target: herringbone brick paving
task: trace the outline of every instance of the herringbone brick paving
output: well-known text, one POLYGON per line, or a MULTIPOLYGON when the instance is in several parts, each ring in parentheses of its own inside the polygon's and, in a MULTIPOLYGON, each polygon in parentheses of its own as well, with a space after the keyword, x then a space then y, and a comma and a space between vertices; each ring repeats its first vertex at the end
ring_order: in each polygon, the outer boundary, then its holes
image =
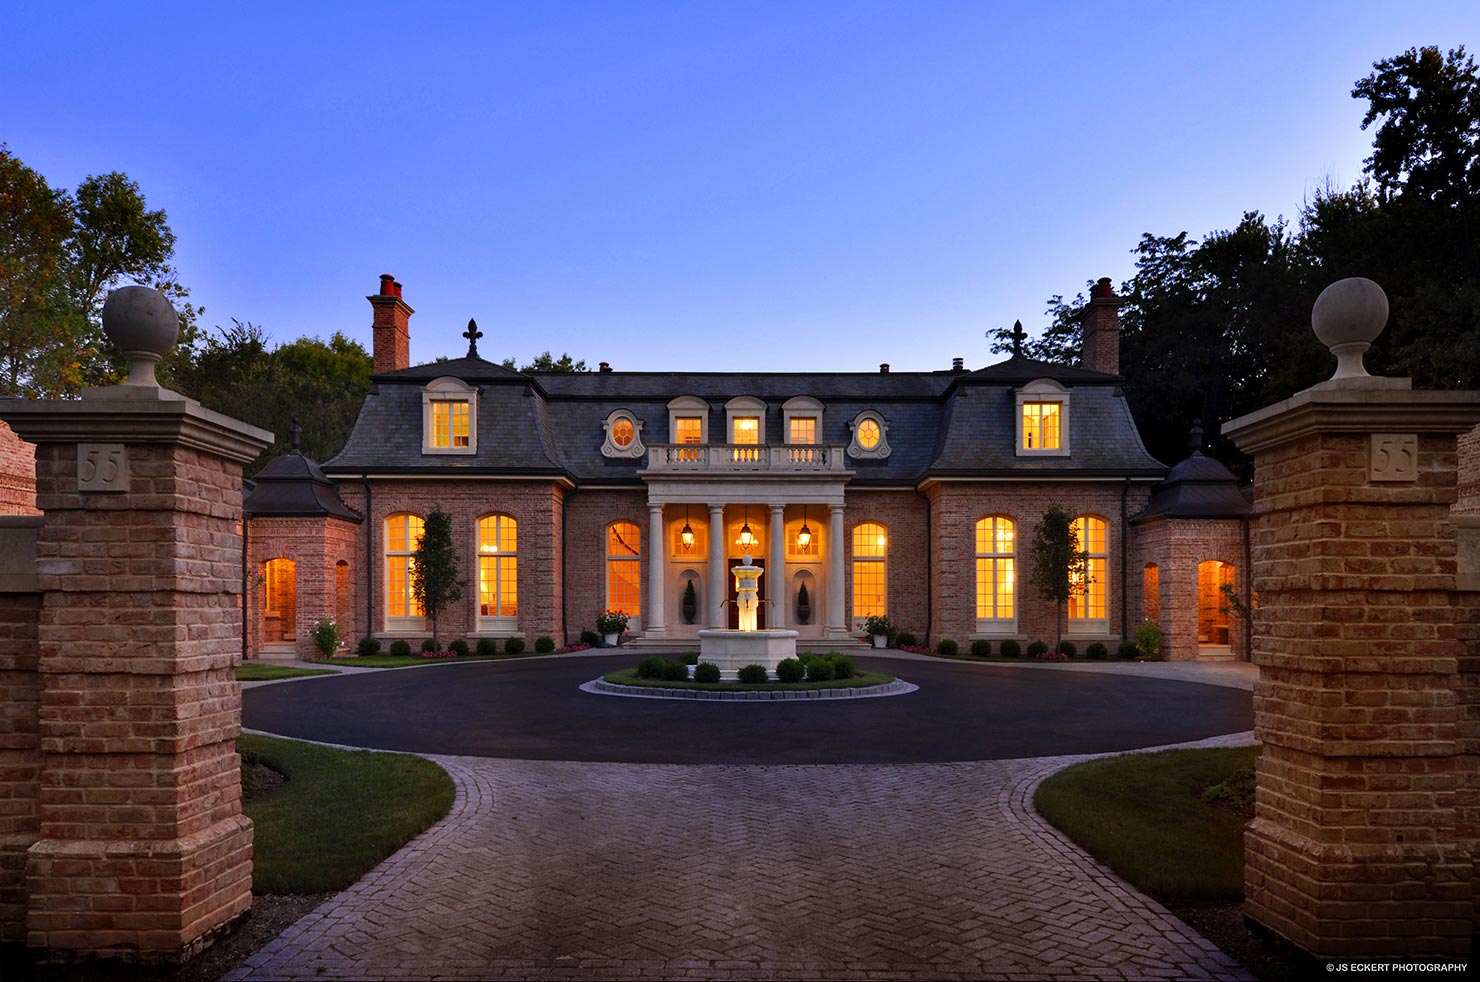
MULTIPOLYGON (((456 804, 447 818, 247 960, 228 979, 432 978, 441 979, 1056 979, 1249 978, 1228 956, 1070 844, 1030 809, 1032 791, 1046 775, 1083 757, 897 766, 734 766, 640 765, 434 757, 458 783, 456 804)), ((1248 734, 1198 744, 1248 743, 1248 734)))

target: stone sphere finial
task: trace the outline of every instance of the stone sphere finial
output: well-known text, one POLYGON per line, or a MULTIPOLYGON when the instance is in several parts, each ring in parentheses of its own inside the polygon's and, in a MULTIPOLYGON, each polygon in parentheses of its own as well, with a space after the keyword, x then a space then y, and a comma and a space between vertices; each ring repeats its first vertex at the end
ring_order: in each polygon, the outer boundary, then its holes
POLYGON ((158 387, 154 367, 177 342, 179 337, 179 318, 177 312, 166 298, 156 290, 141 286, 128 286, 111 291, 104 305, 102 313, 103 330, 113 348, 130 362, 130 369, 123 385, 158 387))
POLYGON ((1363 363, 1363 356, 1385 327, 1390 312, 1386 294, 1377 283, 1364 277, 1353 277, 1336 281, 1321 292, 1312 309, 1312 326, 1317 337, 1337 358, 1337 369, 1331 380, 1370 377, 1363 363))

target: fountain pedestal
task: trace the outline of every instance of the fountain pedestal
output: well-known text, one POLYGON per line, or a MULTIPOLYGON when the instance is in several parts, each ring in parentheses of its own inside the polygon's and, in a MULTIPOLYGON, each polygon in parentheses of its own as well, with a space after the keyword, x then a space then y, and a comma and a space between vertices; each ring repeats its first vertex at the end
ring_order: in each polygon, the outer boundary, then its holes
POLYGON ((738 629, 708 629, 699 631, 700 645, 700 660, 713 663, 720 669, 724 678, 733 679, 742 667, 752 664, 762 664, 772 676, 778 663, 786 658, 795 656, 798 632, 790 630, 757 630, 758 582, 764 570, 753 565, 751 556, 747 554, 740 565, 733 568, 737 589, 738 629))

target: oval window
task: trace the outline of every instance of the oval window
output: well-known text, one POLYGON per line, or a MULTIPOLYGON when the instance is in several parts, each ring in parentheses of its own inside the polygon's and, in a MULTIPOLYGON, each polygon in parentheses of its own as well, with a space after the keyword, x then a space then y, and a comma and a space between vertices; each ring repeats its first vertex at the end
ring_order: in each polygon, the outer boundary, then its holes
POLYGON ((635 434, 634 425, 630 419, 620 418, 613 423, 611 433, 612 442, 618 447, 625 448, 631 445, 635 434))
POLYGON ((880 428, 878 423, 871 419, 864 419, 859 423, 857 431, 857 441, 862 448, 870 450, 876 448, 880 441, 880 428))

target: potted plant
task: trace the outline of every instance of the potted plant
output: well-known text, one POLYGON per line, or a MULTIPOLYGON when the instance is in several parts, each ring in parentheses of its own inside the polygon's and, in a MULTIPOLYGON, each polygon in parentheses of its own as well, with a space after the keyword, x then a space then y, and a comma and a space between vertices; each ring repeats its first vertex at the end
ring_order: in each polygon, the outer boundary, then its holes
POLYGON ((810 598, 807 586, 804 582, 800 586, 797 597, 797 605, 796 610, 798 623, 805 624, 809 622, 811 613, 811 607, 810 598))
POLYGON ((625 633, 629 620, 629 616, 620 611, 608 610, 600 613, 596 619, 596 630, 603 635, 604 643, 608 646, 616 646, 621 634, 625 633))
POLYGON ((865 619, 864 633, 870 637, 875 648, 886 648, 889 642, 897 633, 897 625, 886 615, 872 615, 865 619))
POLYGON ((693 579, 688 579, 686 583, 681 602, 682 615, 686 624, 693 624, 697 614, 697 597, 693 579))

